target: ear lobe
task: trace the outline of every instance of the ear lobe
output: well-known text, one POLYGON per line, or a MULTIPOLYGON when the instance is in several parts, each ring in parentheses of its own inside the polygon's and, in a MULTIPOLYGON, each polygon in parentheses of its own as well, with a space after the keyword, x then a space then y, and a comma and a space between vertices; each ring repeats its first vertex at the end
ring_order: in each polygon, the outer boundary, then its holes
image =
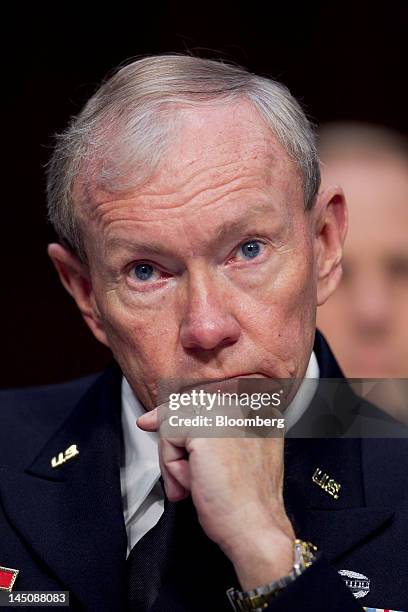
POLYGON ((319 196, 316 206, 316 232, 315 236, 316 244, 317 278, 317 305, 323 304, 336 289, 341 279, 342 269, 343 245, 347 230, 347 210, 344 195, 342 189, 336 185, 324 190, 319 196))
POLYGON ((57 243, 53 243, 48 246, 47 251, 58 273, 60 279, 67 292, 73 297, 85 321, 97 339, 108 347, 109 345, 102 324, 100 314, 95 299, 92 283, 87 266, 80 261, 72 252, 57 243))

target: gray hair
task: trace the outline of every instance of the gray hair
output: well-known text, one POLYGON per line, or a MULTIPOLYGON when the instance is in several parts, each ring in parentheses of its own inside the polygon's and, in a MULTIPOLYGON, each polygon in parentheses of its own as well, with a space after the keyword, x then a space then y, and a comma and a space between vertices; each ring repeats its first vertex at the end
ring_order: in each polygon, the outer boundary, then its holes
POLYGON ((92 185, 112 192, 125 190, 150 177, 168 148, 176 121, 175 110, 180 105, 196 105, 212 101, 231 102, 246 99, 252 103, 297 167, 303 184, 305 210, 312 209, 320 183, 320 173, 313 129, 300 106, 284 85, 273 80, 255 75, 236 65, 184 55, 164 55, 146 57, 125 65, 104 82, 62 134, 56 136, 56 144, 47 168, 47 190, 48 214, 60 240, 83 261, 87 259, 79 220, 73 201, 89 196, 92 185))

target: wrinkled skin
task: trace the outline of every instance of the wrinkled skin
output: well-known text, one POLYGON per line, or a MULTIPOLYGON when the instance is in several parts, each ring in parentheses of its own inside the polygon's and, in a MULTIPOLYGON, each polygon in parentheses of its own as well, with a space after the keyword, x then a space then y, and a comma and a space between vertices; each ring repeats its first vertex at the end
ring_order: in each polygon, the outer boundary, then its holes
MULTIPOLYGON (((148 412, 138 423, 142 429, 157 429, 156 406, 160 382, 167 379, 198 380, 229 378, 244 375, 303 378, 313 345, 316 306, 325 301, 339 282, 346 217, 342 191, 334 186, 320 193, 313 210, 305 213, 301 180, 295 165, 248 102, 220 104, 181 109, 180 129, 169 154, 149 181, 133 191, 115 195, 95 190, 91 207, 79 209, 89 263, 86 267, 60 245, 50 245, 49 252, 68 291, 72 294, 95 337, 111 348, 124 373, 148 412), (149 278, 140 278, 141 266, 148 263, 149 278)), ((168 497, 174 502, 191 493, 202 527, 232 561, 243 588, 250 588, 288 573, 293 563, 291 541, 295 537, 282 500, 283 446, 282 439, 186 439, 160 441, 160 460, 168 497)))

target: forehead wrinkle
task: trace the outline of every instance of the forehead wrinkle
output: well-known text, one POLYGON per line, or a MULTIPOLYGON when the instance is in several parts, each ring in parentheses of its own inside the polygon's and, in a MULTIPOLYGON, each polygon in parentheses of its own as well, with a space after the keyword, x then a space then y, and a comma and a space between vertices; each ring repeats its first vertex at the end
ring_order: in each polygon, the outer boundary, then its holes
MULTIPOLYGON (((240 191, 258 189, 262 194, 262 199, 269 195, 272 207, 274 200, 271 188, 275 182, 278 188, 289 172, 294 170, 293 162, 282 148, 275 144, 272 138, 266 143, 264 137, 260 148, 257 142, 248 153, 248 148, 245 156, 234 160, 221 161, 209 164, 199 156, 185 164, 177 157, 177 167, 173 170, 171 161, 165 160, 153 177, 130 192, 117 192, 116 198, 112 199, 112 192, 96 191, 93 205, 88 212, 88 220, 94 220, 99 225, 105 226, 124 214, 138 217, 137 208, 146 218, 168 209, 170 214, 175 210, 179 211, 189 204, 193 206, 200 205, 203 209, 240 191), (121 204, 130 204, 121 208, 121 204), (190 169, 187 175, 186 168, 190 169)), ((231 151, 231 139, 226 145, 231 151)), ((205 157, 213 160, 209 154, 205 157)))
MULTIPOLYGON (((113 234, 113 227, 119 225, 119 229, 124 225, 133 223, 142 224, 163 222, 162 228, 158 226, 158 230, 166 231, 165 224, 174 220, 174 208, 158 207, 150 208, 144 201, 144 206, 138 206, 133 197, 122 201, 127 203, 125 208, 118 206, 119 201, 111 200, 99 205, 99 214, 94 214, 96 226, 100 228, 103 234, 113 234), (161 218, 157 219, 157 213, 161 213, 161 218)), ((265 189, 258 189, 258 194, 248 186, 244 188, 251 192, 244 198, 241 192, 243 188, 239 186, 218 198, 216 206, 217 211, 228 206, 228 202, 222 202, 226 198, 231 198, 236 191, 240 196, 233 198, 233 203, 240 208, 248 202, 253 202, 252 206, 246 206, 247 212, 244 214, 253 216, 259 212, 264 212, 269 209, 273 215, 279 212, 279 216, 287 218, 288 211, 284 205, 279 206, 272 193, 265 189)), ((198 227, 202 225, 199 215, 206 211, 209 206, 214 206, 214 198, 194 211, 198 216, 196 223, 198 227)), ((189 221, 190 209, 186 209, 180 217, 179 211, 175 218, 189 221)), ((143 231, 143 229, 136 228, 137 232, 143 231)))
POLYGON ((214 185, 209 188, 199 189, 180 198, 180 194, 175 194, 179 197, 179 201, 176 206, 172 202, 160 203, 167 196, 163 194, 157 195, 138 194, 125 199, 115 200, 108 200, 100 203, 94 208, 89 218, 95 221, 98 217, 101 219, 107 215, 112 221, 117 216, 133 212, 137 218, 137 209, 144 215, 154 215, 158 212, 168 210, 170 214, 174 211, 181 209, 189 205, 193 206, 201 204, 198 200, 206 199, 208 200, 200 205, 205 207, 211 205, 217 202, 221 203, 221 201, 235 193, 242 191, 257 189, 261 191, 260 187, 252 182, 241 185, 246 179, 252 178, 249 176, 242 176, 229 182, 228 186, 224 183, 214 185), (119 206, 123 203, 128 203, 125 208, 119 206))
MULTIPOLYGON (((263 214, 267 211, 267 205, 255 205, 251 210, 251 214, 250 219, 246 213, 235 219, 227 219, 215 230, 214 235, 207 241, 210 246, 215 242, 227 238, 229 235, 251 226, 256 220, 256 215, 263 214)), ((124 236, 115 236, 107 240, 106 249, 112 249, 116 247, 120 249, 135 251, 137 250, 159 255, 171 253, 171 250, 165 245, 157 243, 151 241, 147 242, 145 241, 133 240, 124 236)), ((166 235, 165 240, 168 242, 166 235)))
POLYGON ((242 173, 234 178, 227 179, 224 177, 217 177, 219 180, 203 185, 193 185, 188 191, 184 188, 169 194, 165 196, 161 194, 147 196, 145 200, 160 201, 167 197, 173 198, 178 198, 179 202, 175 204, 171 201, 162 205, 154 205, 157 210, 169 208, 176 209, 182 208, 188 204, 194 205, 198 200, 207 200, 207 204, 213 203, 243 189, 256 188, 256 180, 252 173, 242 173))
MULTIPOLYGON (((238 155, 237 159, 220 160, 214 161, 208 154, 204 160, 202 155, 183 163, 183 157, 179 158, 179 166, 175 168, 168 162, 164 162, 159 175, 147 185, 146 195, 178 196, 189 189, 188 197, 192 199, 202 191, 209 191, 218 189, 228 184, 235 183, 248 179, 259 182, 261 180, 269 183, 272 178, 272 169, 276 167, 277 163, 283 161, 273 154, 263 151, 261 155, 253 152, 249 155, 238 155), (170 177, 172 188, 163 192, 162 186, 163 182, 168 182, 170 177)), ((234 151, 234 157, 238 152, 234 151)))
MULTIPOLYGON (((189 201, 194 200, 200 193, 216 191, 230 184, 232 192, 237 189, 234 185, 239 185, 247 180, 251 183, 259 181, 259 177, 254 175, 254 170, 246 168, 237 175, 233 174, 234 170, 233 166, 238 166, 242 164, 242 160, 235 162, 221 165, 209 166, 199 169, 180 183, 171 188, 163 189, 158 180, 150 181, 147 185, 140 189, 133 190, 128 196, 119 193, 120 198, 113 198, 106 199, 107 193, 95 193, 94 204, 90 213, 91 219, 106 205, 113 203, 130 202, 136 199, 140 200, 142 205, 149 206, 149 202, 154 202, 157 200, 166 198, 169 199, 168 206, 179 208, 189 201), (195 185, 201 177, 201 176, 207 174, 208 176, 207 186, 195 185), (231 168, 230 176, 222 176, 219 170, 228 166, 231 168), (180 203, 174 207, 173 199, 180 198, 180 203), (185 193, 190 186, 190 191, 185 193)), ((265 171, 262 178, 266 178, 267 173, 269 172, 265 171)), ((176 173, 169 173, 167 174, 174 177, 176 173)), ((267 166, 271 167, 274 158, 271 158, 272 163, 267 166)), ((250 187, 253 185, 248 185, 245 187, 250 187)), ((167 208, 165 206, 158 208, 167 208)))
MULTIPOLYGON (((149 201, 144 200, 138 203, 140 196, 135 200, 126 200, 127 204, 125 208, 118 205, 121 201, 110 201, 99 205, 99 213, 95 210, 92 221, 105 233, 108 229, 112 231, 113 224, 130 222, 145 223, 158 220, 157 215, 161 213, 163 222, 172 221, 175 211, 180 219, 180 210, 189 205, 188 209, 184 209, 182 217, 188 217, 193 206, 198 214, 205 212, 208 207, 225 208, 229 203, 224 201, 238 193, 238 197, 233 198, 234 204, 239 204, 239 199, 244 203, 249 200, 253 202, 259 202, 261 209, 267 204, 271 211, 277 211, 277 206, 272 194, 265 190, 257 189, 257 193, 250 185, 244 186, 231 184, 228 189, 219 197, 218 193, 212 195, 204 204, 193 200, 183 201, 176 207, 158 206, 156 202, 155 206, 149 206, 149 201)), ((253 206, 248 211, 251 215, 255 214, 253 206)))

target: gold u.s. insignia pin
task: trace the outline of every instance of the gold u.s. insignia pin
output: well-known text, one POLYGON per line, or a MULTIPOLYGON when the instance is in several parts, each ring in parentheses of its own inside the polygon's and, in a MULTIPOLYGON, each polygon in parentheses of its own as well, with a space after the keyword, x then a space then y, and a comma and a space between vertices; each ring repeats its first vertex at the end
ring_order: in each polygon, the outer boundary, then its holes
POLYGON ((338 499, 341 485, 332 479, 328 474, 324 473, 320 468, 316 468, 311 480, 335 499, 338 499))
POLYGON ((6 591, 11 592, 13 588, 14 584, 19 572, 19 570, 14 569, 0 566, 0 591, 6 591))
POLYGON ((51 466, 54 468, 58 467, 62 465, 67 461, 78 455, 79 451, 76 444, 73 444, 63 452, 61 452, 56 456, 51 459, 51 466))

